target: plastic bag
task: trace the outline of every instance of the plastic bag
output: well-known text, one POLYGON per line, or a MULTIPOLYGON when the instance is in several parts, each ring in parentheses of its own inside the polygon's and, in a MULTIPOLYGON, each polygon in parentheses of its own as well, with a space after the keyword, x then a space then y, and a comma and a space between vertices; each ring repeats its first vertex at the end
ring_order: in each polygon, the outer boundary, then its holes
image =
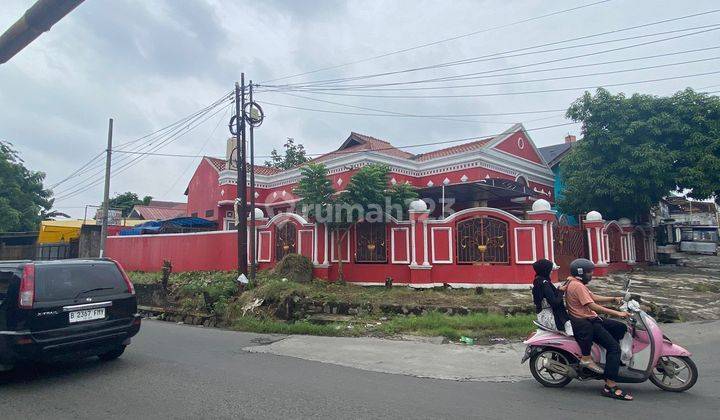
POLYGON ((630 367, 632 364, 632 359, 633 355, 632 350, 633 341, 632 337, 630 333, 626 332, 623 338, 619 341, 621 352, 621 361, 626 365, 630 367))

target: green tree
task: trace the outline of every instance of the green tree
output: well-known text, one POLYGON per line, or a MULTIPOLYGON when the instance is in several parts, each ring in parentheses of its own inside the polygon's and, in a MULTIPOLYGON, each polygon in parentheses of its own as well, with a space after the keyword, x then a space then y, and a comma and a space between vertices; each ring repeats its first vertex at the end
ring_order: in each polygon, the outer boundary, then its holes
POLYGON ((302 144, 295 144, 294 138, 288 137, 286 142, 284 145, 285 151, 283 156, 275 149, 272 150, 270 160, 265 162, 265 166, 268 166, 280 169, 289 169, 300 165, 308 161, 304 147, 302 144))
MULTIPOLYGON (((301 167, 301 178, 294 193, 301 198, 300 204, 303 212, 314 218, 318 222, 326 224, 331 232, 336 231, 335 240, 335 249, 341 249, 341 245, 350 231, 351 226, 363 220, 371 222, 382 222, 386 220, 386 215, 395 212, 394 217, 401 218, 407 214, 409 203, 419 196, 409 184, 397 184, 388 188, 389 169, 386 165, 372 164, 360 168, 351 178, 345 190, 335 193, 329 178, 327 169, 323 164, 311 164, 301 167)), ((344 281, 343 263, 341 258, 338 258, 338 273, 339 281, 344 281)))
POLYGON ((690 197, 697 198, 717 197, 720 190, 720 99, 688 89, 667 97, 636 94, 627 97, 623 94, 614 95, 604 89, 598 89, 595 95, 587 92, 569 107, 567 117, 583 124, 583 137, 561 163, 565 186, 559 205, 565 213, 574 214, 597 210, 609 218, 630 217, 640 220, 648 214, 649 209, 670 192, 691 189, 690 197))
POLYGON ((149 196, 145 196, 141 201, 136 193, 130 192, 124 192, 126 193, 119 194, 109 200, 109 205, 110 209, 121 209, 123 217, 127 217, 130 213, 135 205, 149 205, 153 197, 149 196))
POLYGON ((0 141, 0 232, 25 231, 35 231, 39 229, 39 224, 53 205, 52 192, 43 186, 45 173, 28 170, 16 151, 12 148, 11 144, 0 141))

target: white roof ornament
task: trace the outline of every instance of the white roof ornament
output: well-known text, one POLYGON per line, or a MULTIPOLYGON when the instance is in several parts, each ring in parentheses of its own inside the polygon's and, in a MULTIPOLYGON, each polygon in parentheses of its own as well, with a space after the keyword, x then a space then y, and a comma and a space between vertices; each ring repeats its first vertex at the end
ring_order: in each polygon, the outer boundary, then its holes
POLYGON ((463 183, 468 181, 469 178, 465 175, 463 175, 460 179, 463 183))
POLYGON ((397 180, 393 177, 390 181, 390 182, 392 185, 396 185, 397 184, 397 180))
POLYGON ((543 199, 539 199, 532 203, 532 211, 549 211, 551 210, 551 206, 549 202, 547 200, 543 199))
POLYGON ((339 178, 337 182, 336 182, 338 186, 341 186, 343 182, 341 178, 339 178))
POLYGON ((418 199, 419 200, 412 201, 409 205, 409 210, 418 212, 427 211, 428 207, 426 203, 422 200, 418 199))
POLYGON ((450 180, 446 177, 443 181, 444 186, 445 185, 449 185, 450 184, 450 180))
POLYGON ((430 181, 428 181, 427 185, 428 187, 432 187, 434 184, 431 179, 430 181))
POLYGON ((588 212, 585 218, 586 221, 600 221, 602 220, 602 216, 600 212, 596 211, 591 211, 589 212, 588 212))
MULTIPOLYGON (((255 207, 253 211, 254 211, 255 219, 264 219, 265 216, 263 210, 260 208, 255 207)), ((248 212, 248 219, 250 219, 250 215, 248 212)))
POLYGON ((254 193, 254 197, 257 198, 259 197, 259 193, 257 191, 254 193))
POLYGON ((486 174, 485 179, 490 179, 490 178, 489 174, 486 174))

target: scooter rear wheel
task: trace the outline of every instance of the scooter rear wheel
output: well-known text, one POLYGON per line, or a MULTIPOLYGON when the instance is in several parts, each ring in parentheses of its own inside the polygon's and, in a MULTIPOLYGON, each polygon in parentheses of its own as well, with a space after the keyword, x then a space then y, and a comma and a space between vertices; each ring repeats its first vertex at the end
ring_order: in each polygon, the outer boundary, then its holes
POLYGON ((682 392, 691 388, 696 382, 698 377, 698 373, 696 365, 689 357, 681 356, 664 356, 659 360, 658 364, 653 370, 652 374, 649 379, 655 385, 662 390, 672 392, 682 392), (666 367, 672 370, 671 372, 666 372, 666 367))
POLYGON ((556 388, 560 388, 565 386, 573 380, 571 378, 561 374, 550 371, 543 366, 543 360, 547 359, 570 366, 570 356, 563 352, 555 349, 547 348, 532 355, 530 359, 530 370, 533 377, 542 385, 546 387, 556 388))

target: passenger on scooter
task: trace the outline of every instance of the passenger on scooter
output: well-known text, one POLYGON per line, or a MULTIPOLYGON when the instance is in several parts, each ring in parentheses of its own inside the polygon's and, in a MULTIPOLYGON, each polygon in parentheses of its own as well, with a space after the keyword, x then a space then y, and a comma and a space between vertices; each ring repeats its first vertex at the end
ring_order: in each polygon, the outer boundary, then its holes
POLYGON ((565 307, 563 296, 563 292, 557 289, 552 283, 550 277, 554 264, 550 261, 546 259, 541 259, 533 263, 533 267, 536 274, 533 283, 532 293, 536 311, 538 323, 547 328, 556 329, 560 331, 565 331, 567 335, 572 335, 572 329, 569 316, 565 307))
POLYGON ((587 259, 577 259, 572 262, 570 267, 571 273, 565 292, 566 302, 575 338, 579 345, 582 353, 580 365, 595 372, 604 374, 605 384, 602 394, 605 396, 629 401, 634 398, 617 386, 616 381, 620 365, 620 348, 619 343, 628 328, 625 324, 611 319, 603 319, 598 316, 597 312, 621 318, 626 318, 631 315, 627 312, 614 310, 603 306, 598 303, 622 303, 622 298, 596 295, 589 291, 586 285, 591 280, 595 265, 587 259), (591 359, 591 350, 593 341, 606 349, 606 361, 604 370, 591 359))

